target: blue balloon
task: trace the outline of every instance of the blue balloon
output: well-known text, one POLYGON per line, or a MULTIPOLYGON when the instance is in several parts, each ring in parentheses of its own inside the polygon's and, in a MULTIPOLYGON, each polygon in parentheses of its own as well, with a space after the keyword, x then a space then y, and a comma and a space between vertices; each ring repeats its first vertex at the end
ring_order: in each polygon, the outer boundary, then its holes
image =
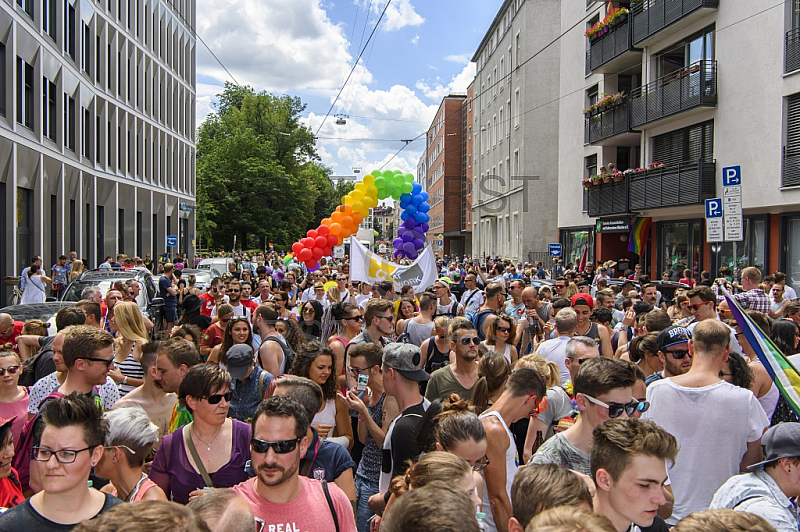
POLYGON ((423 201, 427 201, 429 198, 428 192, 426 191, 422 191, 420 194, 423 199, 423 201))
POLYGON ((412 195, 411 202, 413 205, 420 205, 425 202, 420 194, 417 194, 413 196, 412 195))
POLYGON ((313 272, 319 269, 319 263, 318 263, 313 267, 306 267, 307 271, 309 272, 313 272))
POLYGON ((408 205, 405 210, 405 212, 409 213, 409 215, 412 215, 417 213, 417 207, 414 205, 408 205))
POLYGON ((407 212, 403 211, 400 216, 403 221, 405 221, 409 216, 409 214, 407 212))
POLYGON ((423 203, 417 207, 417 211, 419 212, 426 213, 429 211, 430 207, 431 206, 427 203, 423 203))
POLYGON ((412 185, 412 195, 416 195, 420 193, 422 191, 422 187, 419 183, 415 182, 412 185))
POLYGON ((421 223, 425 221, 424 217, 428 216, 424 213, 417 213, 414 215, 414 219, 415 219, 417 223, 421 223))

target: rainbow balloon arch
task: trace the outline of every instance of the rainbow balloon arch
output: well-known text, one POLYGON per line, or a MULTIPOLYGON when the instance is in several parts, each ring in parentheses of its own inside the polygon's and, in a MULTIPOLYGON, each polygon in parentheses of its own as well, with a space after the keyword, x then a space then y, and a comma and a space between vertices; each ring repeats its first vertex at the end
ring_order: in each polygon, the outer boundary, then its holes
POLYGON ((429 212, 428 194, 419 183, 415 182, 412 174, 404 174, 399 170, 381 172, 375 169, 363 178, 348 195, 342 198, 342 203, 329 217, 322 220, 318 228, 309 230, 306 236, 292 245, 293 255, 311 271, 317 270, 321 257, 331 256, 333 247, 342 245, 344 239, 357 234, 359 224, 369 215, 369 209, 377 206, 379 201, 390 197, 400 202, 402 226, 397 229, 398 237, 393 240, 395 259, 407 258, 415 260, 424 247, 430 219, 429 212))

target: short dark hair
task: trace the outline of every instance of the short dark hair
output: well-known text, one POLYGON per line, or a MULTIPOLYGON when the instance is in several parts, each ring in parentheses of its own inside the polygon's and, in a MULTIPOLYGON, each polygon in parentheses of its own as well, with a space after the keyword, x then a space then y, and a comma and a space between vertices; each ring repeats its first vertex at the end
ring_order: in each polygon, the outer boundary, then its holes
POLYGON ((380 366, 382 362, 383 351, 381 347, 371 342, 363 342, 361 343, 353 344, 348 351, 348 355, 351 359, 355 357, 364 357, 367 364, 371 367, 376 365, 380 366))
POLYGON ((106 348, 112 345, 114 340, 112 335, 103 330, 91 326, 81 325, 74 325, 65 330, 65 338, 62 350, 62 358, 67 368, 73 367, 76 361, 81 358, 87 356, 94 356, 95 352, 106 348))
POLYGON ((84 440, 88 446, 93 448, 104 444, 108 430, 108 422, 103 418, 101 408, 91 399, 86 395, 79 392, 74 392, 66 396, 54 399, 46 405, 43 414, 44 425, 56 428, 63 428, 71 426, 82 427, 84 440))
POLYGON ((590 449, 592 477, 596 480, 596 474, 599 469, 605 469, 614 481, 618 481, 634 456, 639 455, 651 456, 671 462, 675 460, 678 452, 678 443, 674 436, 650 420, 643 421, 635 418, 614 418, 606 421, 594 429, 590 449))
POLYGON ((671 320, 668 314, 662 310, 652 310, 645 315, 645 326, 648 332, 659 332, 671 326, 671 320))
POLYGON ((297 401, 291 397, 283 396, 273 396, 266 399, 259 404, 254 413, 251 421, 253 434, 255 431, 256 425, 260 417, 264 416, 269 417, 289 417, 294 419, 295 423, 295 436, 300 439, 307 434, 310 421, 305 408, 297 401))
POLYGON ((190 508, 174 502, 154 500, 144 500, 127 504, 118 504, 94 518, 77 525, 73 531, 78 532, 104 532, 110 530, 114 530, 118 532, 138 532, 143 529, 156 531, 167 530, 174 532, 209 532, 209 527, 190 508))
POLYGON ((576 506, 582 502, 588 503, 589 508, 593 507, 592 495, 585 482, 571 471, 556 464, 530 464, 519 469, 512 484, 510 496, 513 510, 513 517, 525 528, 532 518, 547 509, 563 505, 576 506))
POLYGON ((530 394, 534 394, 540 399, 544 397, 546 393, 546 387, 545 380, 538 371, 532 368, 519 368, 512 372, 506 384, 505 390, 515 397, 522 397, 530 394))
POLYGON ((716 307, 717 296, 711 288, 703 285, 704 286, 696 286, 690 290, 686 294, 689 299, 696 297, 700 298, 704 302, 713 301, 716 307))
POLYGON ((323 395, 321 387, 315 382, 307 378, 293 375, 285 375, 278 378, 275 382, 275 389, 279 387, 288 389, 288 396, 294 399, 304 407, 309 418, 312 419, 319 411, 323 402, 323 395))
POLYGON ((627 364, 615 359, 602 357, 585 361, 580 368, 574 379, 573 388, 575 394, 581 393, 595 398, 611 390, 620 388, 631 387, 635 384, 635 376, 627 364))
POLYGON ((189 407, 186 401, 186 396, 191 396, 197 399, 201 399, 209 397, 214 391, 226 388, 231 386, 231 375, 220 367, 219 364, 206 362, 206 363, 194 365, 187 371, 180 385, 178 396, 182 406, 184 406, 191 412, 191 407, 189 407))
POLYGON ((491 282, 486 286, 485 291, 485 296, 487 299, 495 296, 504 291, 503 285, 498 282, 491 282))
POLYGON ((62 308, 55 315, 56 330, 60 331, 69 326, 76 325, 84 325, 86 320, 86 313, 80 308, 76 306, 62 308))
POLYGON ((102 310, 100 304, 88 299, 83 299, 75 304, 75 307, 81 309, 84 313, 86 318, 91 315, 95 317, 95 322, 100 323, 102 316, 102 310))
POLYGON ((177 369, 183 364, 189 368, 202 362, 197 349, 193 344, 180 337, 175 337, 164 341, 158 346, 157 353, 165 355, 177 369))

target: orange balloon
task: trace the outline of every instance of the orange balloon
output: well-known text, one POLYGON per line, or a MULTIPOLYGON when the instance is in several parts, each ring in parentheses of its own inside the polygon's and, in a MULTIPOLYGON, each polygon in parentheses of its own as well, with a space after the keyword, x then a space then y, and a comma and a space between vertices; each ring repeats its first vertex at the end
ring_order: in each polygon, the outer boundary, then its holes
POLYGON ((353 222, 353 217, 351 216, 344 216, 342 219, 341 224, 344 228, 348 228, 352 230, 354 225, 353 222))
POLYGON ((341 230, 340 237, 341 235, 344 239, 350 236, 353 232, 350 227, 345 227, 343 226, 341 230))
POLYGON ((332 213, 331 218, 332 222, 335 223, 340 224, 342 220, 343 216, 342 212, 336 211, 332 213))
POLYGON ((326 218, 321 221, 321 225, 324 225, 330 227, 330 226, 332 222, 331 218, 326 218))
POLYGON ((341 235, 337 235, 337 245, 340 246, 343 244, 343 237, 341 235))
POLYGON ((342 212, 347 215, 348 215, 352 214, 353 210, 353 207, 350 205, 345 205, 343 206, 343 210, 342 212))
POLYGON ((354 212, 352 216, 353 220, 356 225, 361 223, 362 222, 364 217, 363 216, 360 212, 354 212))
POLYGON ((342 226, 338 223, 337 222, 333 222, 330 226, 330 232, 332 235, 339 236, 342 231, 342 226))

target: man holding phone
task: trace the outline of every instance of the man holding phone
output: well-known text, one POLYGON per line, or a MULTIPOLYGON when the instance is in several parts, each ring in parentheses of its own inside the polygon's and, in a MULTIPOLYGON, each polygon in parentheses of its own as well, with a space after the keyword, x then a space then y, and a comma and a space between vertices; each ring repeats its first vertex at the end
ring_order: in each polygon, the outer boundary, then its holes
POLYGON ((225 293, 225 288, 220 277, 214 277, 211 281, 210 286, 207 291, 199 296, 202 302, 201 309, 201 314, 204 316, 211 317, 212 313, 216 307, 222 303, 225 293))

